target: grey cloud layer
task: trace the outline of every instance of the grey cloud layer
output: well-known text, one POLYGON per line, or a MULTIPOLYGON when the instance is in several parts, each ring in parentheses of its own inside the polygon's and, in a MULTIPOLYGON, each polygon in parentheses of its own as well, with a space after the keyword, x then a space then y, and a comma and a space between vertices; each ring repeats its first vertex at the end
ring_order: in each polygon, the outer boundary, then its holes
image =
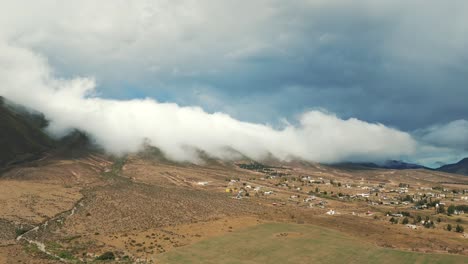
POLYGON ((202 150, 212 157, 223 158, 240 158, 233 150, 254 159, 262 159, 271 155, 282 160, 299 158, 311 161, 332 162, 357 159, 380 159, 413 154, 417 143, 406 133, 377 124, 371 124, 356 119, 342 120, 333 115, 318 111, 303 113, 298 126, 289 125, 278 131, 266 125, 242 122, 222 113, 209 114, 197 107, 181 107, 175 104, 157 102, 151 99, 120 101, 99 98, 94 95, 94 80, 85 78, 67 79, 56 79, 43 59, 30 51, 4 44, 1 48, 0 81, 5 85, 0 88, 0 93, 15 102, 29 106, 42 112, 52 120, 48 130, 61 136, 75 127, 86 132, 109 151, 117 154, 138 151, 145 141, 159 148, 170 158, 175 160, 197 162, 197 151, 202 150))

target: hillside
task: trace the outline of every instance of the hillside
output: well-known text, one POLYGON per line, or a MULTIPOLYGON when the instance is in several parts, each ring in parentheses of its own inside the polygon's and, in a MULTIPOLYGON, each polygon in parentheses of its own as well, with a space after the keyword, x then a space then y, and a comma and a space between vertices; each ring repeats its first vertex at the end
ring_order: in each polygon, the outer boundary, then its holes
POLYGON ((39 115, 30 114, 24 111, 16 109, 6 104, 2 98, 0 98, 0 145, 2 146, 0 150, 0 166, 18 162, 30 159, 47 150, 53 146, 53 141, 41 130, 46 123, 45 119, 39 115))
POLYGON ((436 170, 450 173, 454 173, 468 176, 468 158, 465 158, 460 161, 454 164, 449 164, 442 166, 436 170))

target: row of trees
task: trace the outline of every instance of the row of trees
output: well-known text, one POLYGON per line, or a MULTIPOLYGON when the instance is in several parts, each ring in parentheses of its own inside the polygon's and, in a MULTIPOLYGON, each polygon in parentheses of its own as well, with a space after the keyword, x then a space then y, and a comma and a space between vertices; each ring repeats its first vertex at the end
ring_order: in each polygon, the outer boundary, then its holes
POLYGON ((468 211, 468 205, 451 205, 447 207, 447 209, 446 210, 444 205, 438 205, 440 206, 436 207, 436 213, 442 214, 446 214, 445 213, 449 216, 453 215, 457 211, 468 211))
MULTIPOLYGON (((455 231, 459 233, 463 233, 464 231, 464 227, 458 224, 457 224, 455 228, 455 231)), ((446 228, 447 231, 452 231, 453 228, 451 224, 448 224, 446 228)))
MULTIPOLYGON (((425 228, 435 228, 435 224, 427 215, 424 222, 421 216, 417 216, 416 218, 413 218, 413 224, 421 223, 422 222, 425 228)), ((463 233, 464 231, 464 227, 458 224, 457 224, 455 228, 455 231, 459 233, 463 233)), ((395 217, 391 217, 389 221, 393 224, 397 224, 399 223, 399 219, 395 217)), ((408 217, 404 217, 402 221, 401 220, 401 224, 405 225, 409 224, 410 221, 408 217)), ((447 224, 446 229, 448 231, 452 231, 453 228, 451 224, 447 224)), ((437 220, 438 224, 439 222, 440 224, 441 220, 439 217, 437 220)))

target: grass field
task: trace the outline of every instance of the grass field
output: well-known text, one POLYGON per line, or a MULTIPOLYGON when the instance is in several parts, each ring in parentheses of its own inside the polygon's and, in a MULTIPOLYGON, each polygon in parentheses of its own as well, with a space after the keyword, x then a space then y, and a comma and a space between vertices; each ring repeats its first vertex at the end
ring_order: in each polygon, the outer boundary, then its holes
POLYGON ((417 253, 381 248, 338 232, 316 226, 278 223, 268 223, 249 228, 220 237, 207 240, 160 255, 159 263, 215 263, 219 264, 226 263, 393 263, 468 263, 468 257, 454 255, 417 253))

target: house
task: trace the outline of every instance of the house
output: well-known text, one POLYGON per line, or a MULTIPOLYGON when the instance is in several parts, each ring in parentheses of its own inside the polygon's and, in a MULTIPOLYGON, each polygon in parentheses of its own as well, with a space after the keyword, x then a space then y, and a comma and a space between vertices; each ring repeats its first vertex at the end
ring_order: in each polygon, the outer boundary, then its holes
POLYGON ((333 210, 331 209, 327 212, 325 213, 328 215, 334 215, 337 213, 333 210))
POLYGON ((399 213, 394 213, 396 214, 391 214, 391 216, 396 217, 403 217, 403 215, 399 213))

